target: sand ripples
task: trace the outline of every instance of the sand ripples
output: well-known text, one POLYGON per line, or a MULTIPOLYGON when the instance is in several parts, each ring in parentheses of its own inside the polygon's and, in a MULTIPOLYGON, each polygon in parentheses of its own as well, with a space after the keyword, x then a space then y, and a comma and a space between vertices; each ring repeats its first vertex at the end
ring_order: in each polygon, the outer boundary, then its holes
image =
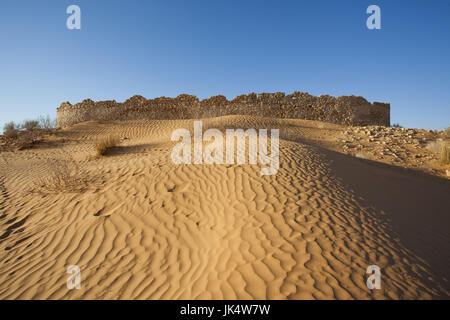
MULTIPOLYGON (((174 165, 170 159, 171 144, 169 140, 172 129, 191 124, 187 121, 132 121, 109 124, 80 124, 67 131, 67 135, 76 141, 65 147, 64 152, 36 151, 11 165, 17 154, 5 155, 9 164, 1 164, 0 191, 0 298, 69 299, 275 299, 426 298, 449 295, 426 263, 411 253, 400 241, 381 210, 364 206, 352 190, 346 189, 330 168, 330 159, 317 148, 292 141, 281 140, 280 171, 276 176, 261 176, 256 165, 174 165), (40 194, 26 193, 25 182, 46 172, 39 165, 41 159, 49 156, 64 159, 69 155, 77 155, 86 172, 99 177, 83 193, 40 194), (89 142, 93 137, 113 132, 128 138, 122 146, 136 146, 135 152, 113 154, 103 159, 87 160, 91 149, 89 142), (383 290, 369 291, 365 284, 367 265, 378 264, 383 270, 383 290), (81 267, 82 290, 68 290, 66 269, 70 264, 81 267)), ((224 117, 209 124, 261 127, 277 123, 250 117, 224 117)))

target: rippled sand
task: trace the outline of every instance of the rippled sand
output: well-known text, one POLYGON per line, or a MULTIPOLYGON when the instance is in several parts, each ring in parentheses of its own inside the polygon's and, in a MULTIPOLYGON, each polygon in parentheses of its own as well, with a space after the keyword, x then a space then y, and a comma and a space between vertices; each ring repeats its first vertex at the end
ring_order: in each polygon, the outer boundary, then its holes
POLYGON ((412 299, 449 298, 449 284, 445 273, 450 270, 450 196, 450 181, 339 154, 302 139, 312 122, 297 120, 274 120, 255 117, 228 116, 204 120, 205 126, 223 128, 289 128, 289 132, 281 131, 279 173, 272 176, 260 176, 259 165, 174 165, 170 157, 174 143, 170 141, 171 131, 177 128, 192 128, 192 120, 149 120, 102 123, 88 122, 60 131, 66 142, 13 153, 0 152, 0 299, 412 299), (49 163, 68 159, 76 163, 89 182, 87 189, 73 192, 30 192, 36 182, 50 173, 49 163), (127 138, 106 157, 93 159, 92 140, 109 132, 127 138), (374 264, 381 268, 381 290, 369 290, 366 285, 366 267, 374 264), (81 290, 68 290, 66 268, 77 264, 81 270, 81 290))

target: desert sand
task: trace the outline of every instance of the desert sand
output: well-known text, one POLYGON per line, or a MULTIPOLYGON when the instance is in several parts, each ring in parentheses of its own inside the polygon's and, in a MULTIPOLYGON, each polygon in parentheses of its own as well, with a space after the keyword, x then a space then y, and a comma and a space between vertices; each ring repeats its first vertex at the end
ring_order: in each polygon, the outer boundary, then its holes
POLYGON ((340 126, 302 120, 283 120, 244 116, 227 116, 203 120, 209 128, 280 128, 280 167, 277 175, 261 176, 258 165, 175 165, 169 156, 175 143, 169 139, 175 128, 191 128, 193 120, 148 120, 81 123, 59 131, 52 141, 27 150, 0 152, 0 299, 422 299, 449 298, 450 288, 448 277, 450 262, 450 180, 374 159, 363 159, 338 151, 337 133, 344 130, 340 126), (40 181, 53 173, 52 165, 62 162, 70 163, 74 174, 86 179, 87 185, 79 189, 39 189, 40 181), (93 140, 108 133, 122 137, 120 145, 104 157, 94 157, 93 140), (381 290, 369 290, 366 285, 366 267, 377 264, 381 269, 381 290), (81 268, 81 290, 68 290, 66 268, 75 264, 81 268))

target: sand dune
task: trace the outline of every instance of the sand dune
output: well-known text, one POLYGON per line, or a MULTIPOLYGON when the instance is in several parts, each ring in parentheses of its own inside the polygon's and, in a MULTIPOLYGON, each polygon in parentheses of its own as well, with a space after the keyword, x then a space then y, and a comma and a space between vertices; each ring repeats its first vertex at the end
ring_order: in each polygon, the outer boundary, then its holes
POLYGON ((310 122, 299 120, 282 120, 253 117, 228 116, 204 120, 205 126, 219 128, 290 128, 289 135, 282 131, 280 143, 280 168, 277 175, 261 177, 258 165, 175 165, 169 157, 174 144, 169 137, 175 128, 191 128, 193 120, 147 120, 103 123, 87 122, 60 131, 66 142, 18 152, 0 152, 0 299, 416 299, 449 298, 450 287, 446 274, 450 265, 449 197, 450 185, 448 180, 336 153, 306 139, 310 122), (32 187, 50 172, 53 161, 70 161, 76 164, 80 173, 86 176, 88 187, 81 191, 35 192, 32 187), (93 158, 92 140, 104 134, 115 134, 126 139, 106 157, 93 158), (366 267, 375 264, 382 269, 382 289, 370 291, 366 285, 366 267), (81 290, 68 290, 66 268, 75 264, 81 268, 81 290))

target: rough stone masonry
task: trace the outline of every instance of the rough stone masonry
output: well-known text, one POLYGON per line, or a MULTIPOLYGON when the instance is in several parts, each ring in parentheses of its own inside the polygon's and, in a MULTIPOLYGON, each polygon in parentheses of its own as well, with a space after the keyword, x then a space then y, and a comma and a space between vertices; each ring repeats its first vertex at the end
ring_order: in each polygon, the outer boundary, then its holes
POLYGON ((267 93, 240 95, 230 101, 223 95, 214 96, 200 101, 195 95, 182 94, 174 98, 163 97, 152 99, 147 99, 141 96, 134 96, 122 103, 116 102, 115 100, 95 102, 89 99, 73 105, 68 102, 63 102, 57 110, 57 127, 65 127, 85 121, 132 120, 147 118, 152 119, 197 119, 228 115, 257 115, 266 117, 289 118, 324 121, 344 125, 375 125, 390 126, 390 104, 377 102, 370 103, 362 97, 356 96, 347 96, 333 97, 328 95, 314 96, 307 93, 297 92, 287 95, 281 92, 267 93))

